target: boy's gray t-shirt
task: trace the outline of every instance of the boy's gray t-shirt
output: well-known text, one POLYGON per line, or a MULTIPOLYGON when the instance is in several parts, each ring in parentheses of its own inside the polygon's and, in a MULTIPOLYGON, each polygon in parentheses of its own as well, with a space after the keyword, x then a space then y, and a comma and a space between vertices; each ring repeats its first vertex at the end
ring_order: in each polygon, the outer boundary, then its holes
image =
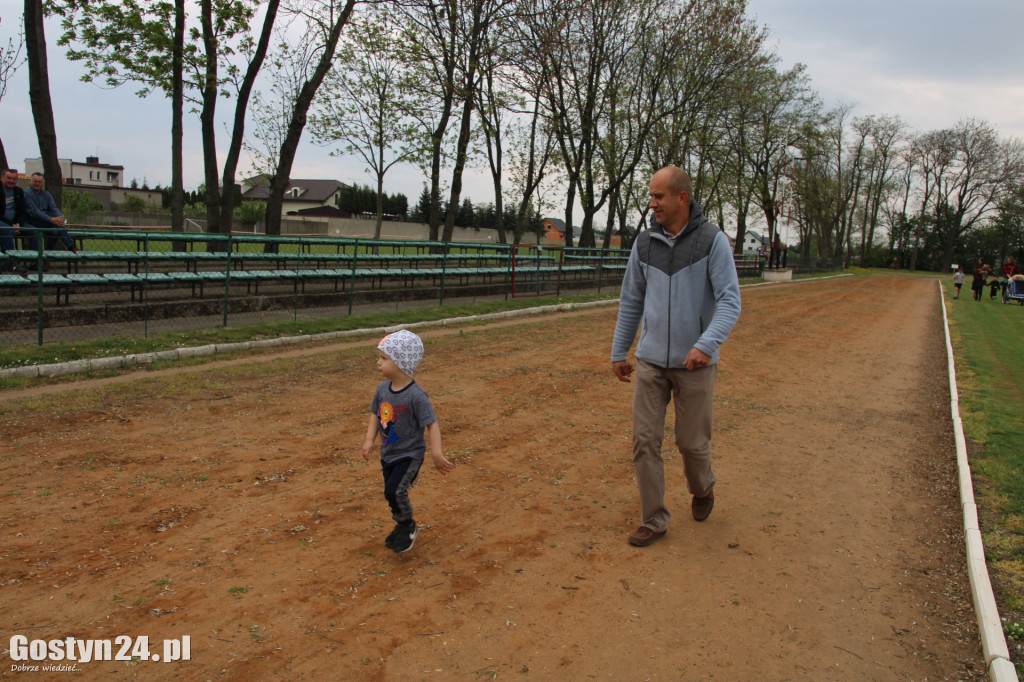
POLYGON ((381 439, 381 458, 386 464, 405 458, 421 459, 425 456, 426 448, 424 429, 437 420, 428 396, 414 381, 397 393, 391 390, 391 380, 385 380, 378 385, 371 403, 371 412, 378 418, 378 429, 381 439))

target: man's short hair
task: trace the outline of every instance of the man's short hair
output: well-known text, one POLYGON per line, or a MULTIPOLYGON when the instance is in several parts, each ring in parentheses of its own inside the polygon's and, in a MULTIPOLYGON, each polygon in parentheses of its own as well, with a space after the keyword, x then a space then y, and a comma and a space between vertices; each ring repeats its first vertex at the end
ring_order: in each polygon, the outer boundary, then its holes
POLYGON ((677 194, 685 191, 689 198, 693 197, 692 181, 690 177, 682 168, 672 166, 668 167, 670 171, 668 179, 667 186, 672 194, 677 194))
POLYGON ((18 174, 18 169, 8 168, 2 171, 3 174, 12 173, 16 175, 18 174))
POLYGON ((35 177, 37 176, 42 178, 46 177, 40 172, 33 172, 31 175, 31 177, 35 177))

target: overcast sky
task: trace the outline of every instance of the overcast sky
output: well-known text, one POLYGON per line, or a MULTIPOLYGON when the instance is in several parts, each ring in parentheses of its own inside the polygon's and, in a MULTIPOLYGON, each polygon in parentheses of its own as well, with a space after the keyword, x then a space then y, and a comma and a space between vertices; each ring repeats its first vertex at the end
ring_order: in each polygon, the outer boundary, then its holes
MULTIPOLYGON (((948 0, 864 0, 855 3, 830 0, 748 0, 748 14, 771 29, 771 41, 786 68, 799 61, 806 64, 813 84, 829 108, 842 102, 854 105, 853 115, 898 114, 918 132, 948 127, 966 116, 990 121, 1003 137, 1024 137, 1024 41, 1018 36, 1024 25, 1024 0, 976 0, 970 4, 948 0)), ((47 26, 51 86, 61 157, 84 161, 86 156, 98 156, 101 162, 124 166, 126 181, 146 179, 151 185, 170 183, 169 102, 161 94, 140 100, 130 86, 112 90, 78 81, 82 66, 67 61, 55 43, 60 27, 51 21, 47 26)), ((23 169, 25 158, 39 156, 27 94, 27 67, 21 67, 0 104, 0 131, 10 164, 23 169)), ((293 178, 328 178, 368 184, 372 181, 357 162, 329 156, 328 151, 310 144, 308 132, 292 171, 293 178)), ((202 183, 202 153, 196 116, 187 117, 184 183, 191 189, 202 183)), ((417 168, 394 169, 385 189, 403 193, 415 202, 424 181, 417 168)), ((0 40, 5 46, 20 20, 21 0, 0 0, 0 40)), ((479 204, 494 199, 488 181, 481 175, 468 181, 463 194, 479 204)), ((222 120, 226 120, 231 103, 221 99, 222 120)), ((238 172, 246 175, 251 168, 244 157, 238 172)))

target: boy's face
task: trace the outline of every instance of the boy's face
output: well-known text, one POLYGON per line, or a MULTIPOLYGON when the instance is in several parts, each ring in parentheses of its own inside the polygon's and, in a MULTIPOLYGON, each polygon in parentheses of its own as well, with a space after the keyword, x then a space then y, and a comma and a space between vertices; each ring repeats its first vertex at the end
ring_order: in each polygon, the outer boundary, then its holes
POLYGON ((376 364, 378 369, 384 377, 392 381, 404 376, 392 359, 386 355, 383 351, 377 349, 377 360, 376 364))

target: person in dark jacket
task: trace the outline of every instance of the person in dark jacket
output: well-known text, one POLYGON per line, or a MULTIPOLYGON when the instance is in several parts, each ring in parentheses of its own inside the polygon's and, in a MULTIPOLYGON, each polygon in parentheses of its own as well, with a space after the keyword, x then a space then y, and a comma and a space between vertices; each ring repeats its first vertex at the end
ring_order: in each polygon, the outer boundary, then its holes
MULTIPOLYGON (((23 190, 17 186, 18 174, 17 169, 4 169, 0 175, 0 206, 2 210, 0 217, 0 250, 8 252, 16 249, 15 238, 28 216, 23 190)), ((4 258, 0 263, 0 271, 13 271, 19 274, 23 274, 28 271, 19 265, 14 258, 4 258)), ((37 248, 37 243, 33 233, 28 240, 28 249, 37 248)))

